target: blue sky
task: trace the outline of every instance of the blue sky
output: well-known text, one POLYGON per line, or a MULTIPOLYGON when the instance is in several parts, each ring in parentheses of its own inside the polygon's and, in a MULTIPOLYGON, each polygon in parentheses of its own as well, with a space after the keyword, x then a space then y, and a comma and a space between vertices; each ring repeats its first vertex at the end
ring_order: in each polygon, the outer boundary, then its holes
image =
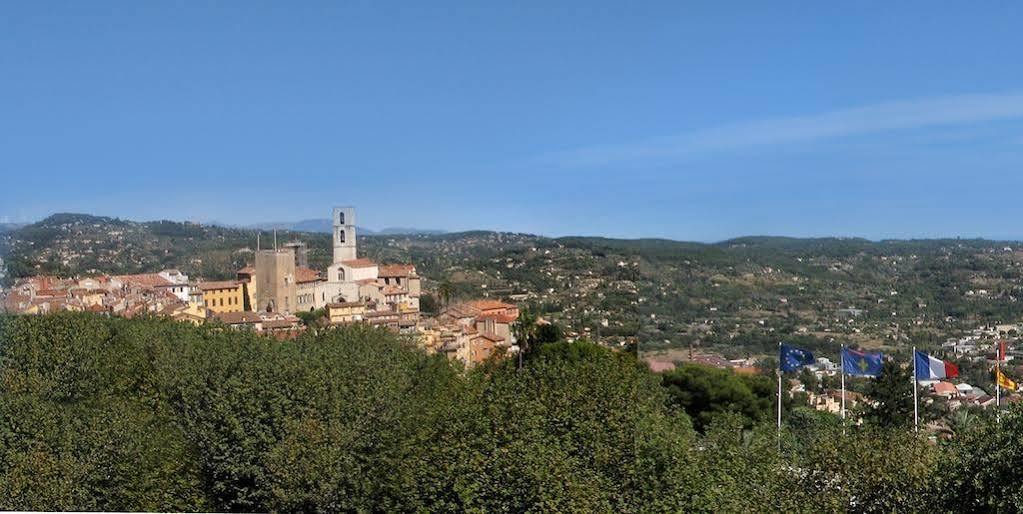
POLYGON ((1009 2, 951 6, 929 2, 424 2, 26 2, 0 4, 0 221, 35 220, 54 212, 83 212, 139 219, 191 219, 246 223, 326 217, 334 204, 356 204, 361 225, 522 231, 554 235, 654 236, 707 241, 742 235, 905 237, 974 236, 1023 239, 1023 70, 1023 7, 1009 2))

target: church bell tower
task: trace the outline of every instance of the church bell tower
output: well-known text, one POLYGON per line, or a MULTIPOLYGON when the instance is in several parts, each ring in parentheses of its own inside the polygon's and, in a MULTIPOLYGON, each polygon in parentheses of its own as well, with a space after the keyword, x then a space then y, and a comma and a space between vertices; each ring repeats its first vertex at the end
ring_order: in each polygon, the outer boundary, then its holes
POLYGON ((333 263, 336 264, 342 261, 356 259, 357 254, 355 220, 354 207, 335 207, 333 210, 333 263))

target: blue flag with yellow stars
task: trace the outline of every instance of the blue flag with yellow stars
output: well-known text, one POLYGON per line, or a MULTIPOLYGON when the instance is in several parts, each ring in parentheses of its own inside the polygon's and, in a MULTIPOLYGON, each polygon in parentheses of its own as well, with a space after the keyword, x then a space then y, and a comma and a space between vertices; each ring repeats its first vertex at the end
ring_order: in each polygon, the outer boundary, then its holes
POLYGON ((875 377, 880 375, 883 364, 883 357, 881 353, 871 353, 845 348, 842 353, 843 371, 846 375, 861 376, 868 376, 875 377))
POLYGON ((787 345, 783 343, 780 347, 779 361, 781 370, 787 372, 795 370, 803 366, 815 363, 813 354, 807 350, 787 345))

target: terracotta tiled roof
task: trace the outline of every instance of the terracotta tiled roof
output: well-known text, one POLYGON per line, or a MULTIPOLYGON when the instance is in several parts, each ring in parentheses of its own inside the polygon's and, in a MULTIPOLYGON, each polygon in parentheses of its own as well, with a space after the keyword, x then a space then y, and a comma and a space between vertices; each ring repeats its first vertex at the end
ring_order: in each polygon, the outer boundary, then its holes
POLYGON ((358 258, 356 259, 341 261, 341 264, 353 268, 363 268, 377 266, 377 263, 367 258, 358 258))
POLYGON ((32 300, 28 295, 14 293, 10 293, 5 300, 6 308, 13 311, 19 311, 32 300))
POLYGON ((49 289, 61 281, 57 276, 50 276, 42 275, 25 279, 24 283, 29 284, 36 289, 49 289))
POLYGON ((87 310, 91 312, 109 312, 111 309, 108 307, 101 304, 94 304, 90 306, 87 310))
POLYGON ((378 276, 383 277, 403 277, 414 276, 416 272, 415 266, 410 264, 393 264, 389 265, 380 265, 378 276))
POLYGON ((468 304, 455 304, 444 309, 440 315, 453 318, 474 318, 480 315, 481 313, 480 309, 474 307, 468 304))
POLYGON ((467 302, 468 305, 484 311, 488 310, 507 309, 513 309, 517 307, 497 300, 483 299, 485 300, 478 300, 467 302))
POLYGON ((187 306, 183 304, 178 303, 176 304, 168 304, 163 306, 160 310, 160 314, 167 315, 171 315, 180 309, 181 309, 187 306))
POLYGON ((295 279, 296 283, 307 283, 321 280, 320 275, 317 271, 307 267, 301 266, 295 267, 295 279))
POLYGON ((493 320, 499 323, 511 323, 515 322, 518 318, 517 316, 506 314, 485 314, 477 317, 478 320, 493 320))
POLYGON ((293 328, 297 327, 299 322, 298 320, 285 320, 264 320, 262 323, 262 327, 264 330, 268 329, 272 329, 293 328))
POLYGON ((245 266, 237 271, 238 274, 246 274, 251 275, 255 274, 256 270, 253 266, 245 266))
POLYGON ((175 285, 174 283, 156 273, 148 273, 144 274, 124 275, 114 276, 114 278, 122 282, 140 287, 154 287, 175 285))
POLYGON ((200 282, 198 285, 199 289, 203 291, 222 289, 233 289, 239 287, 240 283, 234 280, 229 280, 227 281, 214 281, 200 282))
POLYGON ((221 313, 215 313, 214 316, 218 319, 227 324, 243 324, 250 323, 254 324, 262 321, 260 317, 256 313, 250 312, 225 312, 221 313))

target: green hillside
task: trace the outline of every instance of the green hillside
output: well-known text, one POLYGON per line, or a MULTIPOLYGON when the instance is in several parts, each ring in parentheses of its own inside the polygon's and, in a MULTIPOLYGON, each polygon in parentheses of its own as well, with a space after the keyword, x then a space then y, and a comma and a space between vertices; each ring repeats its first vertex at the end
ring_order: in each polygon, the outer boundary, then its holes
MULTIPOLYGON (((414 262, 425 279, 426 292, 438 299, 441 286, 456 299, 488 296, 516 299, 564 325, 569 333, 614 345, 639 342, 646 349, 681 348, 694 344, 735 357, 768 353, 780 338, 798 338, 812 347, 833 350, 842 342, 877 347, 906 348, 911 344, 930 346, 983 324, 1018 322, 1022 317, 1023 254, 1015 242, 976 240, 869 240, 848 238, 746 237, 710 244, 653 239, 626 240, 588 237, 547 238, 533 235, 476 231, 435 235, 360 236, 360 254, 384 262, 414 262)), ((5 234, 5 259, 11 278, 36 274, 130 273, 177 267, 194 278, 223 279, 253 260, 257 231, 165 221, 141 223, 83 215, 61 214, 5 234)), ((330 239, 326 234, 278 232, 278 241, 297 239, 309 244, 311 266, 323 270, 331 259, 330 239)), ((262 245, 272 245, 272 232, 260 232, 262 245)))

